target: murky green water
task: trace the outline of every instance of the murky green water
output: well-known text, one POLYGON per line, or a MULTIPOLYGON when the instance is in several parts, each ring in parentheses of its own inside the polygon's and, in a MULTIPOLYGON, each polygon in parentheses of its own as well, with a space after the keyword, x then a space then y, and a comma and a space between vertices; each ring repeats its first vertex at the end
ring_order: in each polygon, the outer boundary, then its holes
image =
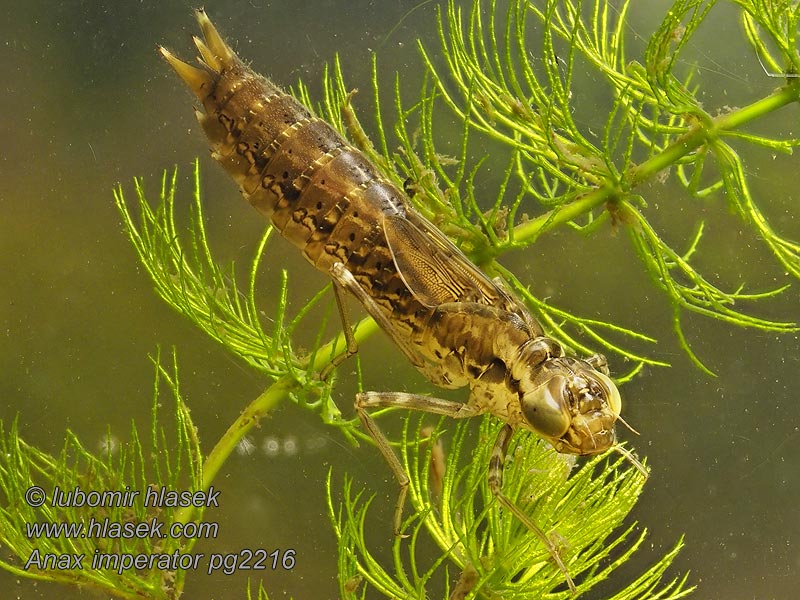
MULTIPOLYGON (((160 42, 186 56, 195 25, 187 3, 54 3, 35 0, 5 12, 0 49, 3 90, 0 96, 0 335, 0 417, 7 422, 18 416, 25 440, 55 453, 68 426, 90 446, 101 442, 107 428, 124 440, 132 422, 148 427, 153 370, 147 354, 176 346, 183 388, 206 451, 266 383, 159 302, 124 236, 111 194, 113 185, 142 175, 155 193, 162 170, 177 164, 187 178, 194 156, 202 155, 209 234, 221 257, 243 261, 250 257, 264 224, 213 162, 190 110, 192 100, 153 49, 160 42)), ((691 568, 697 598, 788 599, 799 586, 800 426, 800 343, 797 337, 742 330, 689 315, 685 328, 697 352, 719 376, 711 379, 692 366, 673 339, 666 302, 648 281, 623 234, 605 230, 588 239, 565 232, 540 239, 535 256, 512 256, 503 261, 531 283, 536 293, 579 314, 609 319, 659 338, 659 356, 674 367, 648 370, 623 389, 626 418, 642 435, 632 442, 654 469, 635 516, 650 532, 655 551, 665 551, 685 532, 687 546, 674 565, 674 575, 691 568)), ((373 483, 380 501, 394 502, 392 475, 369 447, 352 448, 339 433, 288 403, 269 417, 252 437, 251 452, 232 457, 218 477, 222 506, 205 517, 220 522, 220 536, 199 546, 197 551, 233 551, 243 548, 294 548, 299 556, 295 570, 266 577, 271 597, 336 598, 334 538, 325 511, 323 482, 329 466, 373 483)), ((433 1, 401 20, 415 2, 328 1, 206 4, 214 21, 256 69, 287 86, 301 77, 315 86, 324 63, 338 50, 350 85, 368 90, 369 50, 376 50, 387 76, 400 69, 410 85, 422 71, 413 42, 418 37, 436 49, 433 1)), ((659 225, 679 238, 699 218, 708 218, 720 251, 703 259, 704 271, 759 290, 774 286, 782 274, 756 240, 740 242, 742 225, 718 199, 701 208, 675 188, 653 184, 641 192, 659 212, 659 225)), ((711 93, 705 108, 746 104, 780 84, 765 76, 741 38, 736 15, 720 6, 717 20, 709 21, 688 54, 706 66, 711 93)), ((756 195, 777 228, 789 237, 800 238, 797 216, 797 158, 753 152, 745 157, 756 195)), ((382 336, 369 341, 364 369, 367 388, 430 390, 382 336)), ((244 577, 198 575, 187 584, 187 598, 243 598, 244 577)), ((21 598, 91 597, 0 574, 0 587, 21 598)), ((306 284, 316 289, 323 279, 281 242, 297 290, 306 284)), ((798 292, 754 309, 765 316, 800 319, 798 292)), ((798 129, 796 105, 758 125, 774 131, 798 129)), ((646 14, 632 14, 632 28, 646 36, 653 26, 656 3, 647 3, 646 14)), ((340 386, 341 406, 350 406, 353 383, 340 386)))

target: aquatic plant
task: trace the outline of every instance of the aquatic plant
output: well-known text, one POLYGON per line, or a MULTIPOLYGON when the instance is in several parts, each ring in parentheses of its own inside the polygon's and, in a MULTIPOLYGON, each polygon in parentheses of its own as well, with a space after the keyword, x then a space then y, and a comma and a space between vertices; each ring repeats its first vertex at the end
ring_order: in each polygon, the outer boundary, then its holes
POLYGON ((41 527, 58 527, 62 524, 84 524, 87 532, 92 519, 99 524, 147 523, 156 518, 165 523, 184 523, 201 520, 203 508, 184 509, 169 507, 145 507, 143 501, 109 500, 98 506, 99 499, 78 498, 77 493, 132 490, 142 495, 149 489, 201 489, 202 453, 188 409, 180 395, 177 366, 164 367, 158 354, 153 359, 155 370, 153 388, 151 429, 143 436, 136 424, 132 424, 128 443, 117 447, 109 430, 105 449, 98 452, 86 447, 71 431, 66 433, 61 453, 52 456, 28 444, 19 435, 16 421, 7 429, 0 421, 0 495, 3 501, 0 510, 0 542, 16 559, 6 556, 0 561, 0 567, 18 576, 101 590, 116 598, 175 598, 183 586, 187 570, 163 568, 138 569, 118 563, 112 568, 95 567, 98 554, 112 557, 154 555, 190 554, 196 540, 167 537, 128 537, 81 535, 75 531, 46 531, 41 527), (38 569, 37 565, 47 565, 48 556, 70 559, 69 567, 38 569), (48 501, 37 507, 36 490, 47 495, 48 501), (74 495, 57 503, 56 489, 74 495), (164 387, 168 389, 170 401, 165 398, 164 387), (167 415, 167 423, 162 424, 163 414, 167 415))
MULTIPOLYGON (((419 43, 426 74, 418 98, 406 101, 398 77, 393 90, 394 119, 387 120, 383 77, 373 62, 374 127, 363 126, 337 60, 325 74, 323 99, 315 104, 302 82, 295 92, 371 157, 385 175, 408 189, 415 205, 487 271, 506 280, 553 336, 576 352, 603 351, 631 361, 630 378, 645 365, 665 365, 651 349, 652 337, 619 324, 573 315, 540 299, 496 260, 509 250, 530 248, 543 233, 567 228, 598 237, 608 225, 625 231, 647 274, 672 305, 675 334, 692 360, 706 371, 680 326, 687 310, 735 325, 779 332, 797 331, 795 323, 758 318, 741 307, 779 294, 800 274, 800 246, 774 230, 753 193, 736 145, 751 144, 771 152, 792 152, 798 139, 751 133, 745 126, 800 99, 800 61, 795 38, 800 12, 796 2, 737 0, 748 41, 778 86, 747 106, 713 113, 701 105, 702 71, 687 67, 680 56, 714 8, 714 1, 676 0, 638 58, 629 56, 626 23, 630 2, 512 0, 501 15, 495 2, 474 0, 468 12, 451 1, 438 17, 441 47, 436 53, 419 43), (726 291, 693 265, 708 225, 701 221, 679 251, 651 221, 641 184, 668 178, 679 183, 688 198, 702 202, 721 194, 785 270, 787 283, 770 290, 746 291, 736 284, 726 291), (574 118, 578 77, 590 70, 610 95, 603 128, 596 134, 574 118), (486 159, 473 149, 486 141, 506 149, 504 174, 494 194, 476 193, 486 159), (442 138, 441 118, 449 113, 459 123, 457 139, 442 138), (487 206, 478 197, 494 197, 487 206)), ((321 380, 318 373, 345 349, 342 336, 328 337, 325 319, 317 320, 314 307, 331 301, 326 287, 308 295, 308 302, 292 314, 288 308, 289 272, 281 273, 276 305, 268 311, 258 300, 259 266, 273 232, 268 226, 244 275, 235 265, 221 266, 209 246, 204 226, 198 164, 195 169, 191 220, 185 228, 176 222, 178 173, 165 174, 155 208, 142 181, 136 180, 133 204, 120 186, 114 193, 128 237, 162 299, 270 382, 264 392, 249 404, 204 460, 178 387, 177 366, 167 371, 156 358, 156 381, 166 382, 172 393, 175 423, 168 433, 159 426, 155 408, 149 446, 133 427, 130 445, 118 456, 96 456, 68 433, 63 454, 55 458, 25 444, 13 426, 0 432, 0 540, 17 559, 0 559, 0 566, 18 575, 98 588, 115 597, 176 598, 184 587, 183 573, 162 572, 26 571, 19 568, 34 546, 20 534, 23 522, 75 520, 88 516, 77 509, 47 513, 25 507, 24 492, 32 485, 168 486, 207 489, 240 440, 278 403, 290 398, 353 440, 369 443, 354 419, 345 419, 332 394, 337 379, 321 380), (301 351, 295 335, 303 327, 318 332, 310 349, 301 351), (168 460, 160 451, 168 443, 180 451, 168 460), (165 461, 148 461, 151 452, 165 461)), ((411 480, 409 538, 395 540, 392 565, 382 564, 366 542, 365 529, 390 525, 372 522, 370 497, 334 469, 327 483, 328 508, 339 543, 340 593, 343 598, 367 597, 374 589, 388 597, 424 598, 433 590, 447 598, 570 596, 560 573, 528 529, 499 512, 486 486, 487 444, 497 424, 486 418, 477 433, 468 423, 445 423, 423 435, 419 418, 402 414, 405 428, 398 447, 411 480), (442 428, 450 429, 443 473, 434 469, 442 428)), ((581 594, 605 580, 642 544, 646 531, 625 519, 644 485, 644 477, 618 460, 599 457, 576 469, 532 436, 517 434, 504 475, 504 489, 539 525, 563 537, 566 561, 581 594)), ((691 592, 685 576, 661 581, 681 542, 630 583, 615 582, 614 599, 679 598, 691 592)), ((57 539, 36 542, 42 553, 93 552, 91 544, 57 539)), ((360 341, 378 329, 368 318, 354 328, 360 341)), ((200 511, 186 510, 168 516, 174 520, 198 520, 200 511)), ((109 515, 115 519, 146 520, 146 512, 109 515)), ((127 550, 152 553, 147 540, 137 540, 127 550)), ((155 384, 153 402, 157 407, 160 386, 155 384)), ((175 550, 190 552, 191 542, 175 550)))

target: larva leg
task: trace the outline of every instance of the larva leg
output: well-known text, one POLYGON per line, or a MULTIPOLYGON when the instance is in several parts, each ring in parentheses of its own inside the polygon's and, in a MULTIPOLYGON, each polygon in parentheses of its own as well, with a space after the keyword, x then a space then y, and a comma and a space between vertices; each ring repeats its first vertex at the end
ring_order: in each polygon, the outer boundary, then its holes
POLYGON ((393 523, 395 535, 401 535, 402 516, 409 485, 409 478, 407 474, 385 435, 368 412, 369 409, 385 407, 396 407, 447 416, 454 418, 469 418, 480 413, 472 407, 456 401, 451 401, 414 394, 399 392, 364 392, 356 395, 355 409, 364 428, 372 438, 395 476, 400 488, 395 508, 393 523))
POLYGON ((462 402, 446 400, 419 394, 400 392, 364 392, 356 395, 356 408, 362 410, 380 408, 400 408, 446 416, 458 419, 469 418, 482 414, 482 411, 462 402))
POLYGON ((320 372, 320 377, 323 381, 327 379, 331 372, 340 364, 345 360, 358 352, 358 345, 347 312, 343 295, 343 289, 335 280, 333 283, 333 289, 346 343, 346 350, 333 358, 329 364, 320 372))
POLYGON ((488 480, 489 489, 500 504, 510 512, 539 538, 547 549, 556 564, 564 576, 571 592, 575 594, 577 590, 556 546, 543 530, 536 525, 527 515, 502 492, 503 468, 509 444, 514 431, 510 425, 506 424, 501 429, 496 439, 493 449, 489 467, 488 480))
POLYGON ((423 366, 420 358, 412 349, 408 342, 394 327, 391 322, 374 300, 342 263, 335 263, 329 271, 334 283, 355 296, 367 312, 392 339, 410 362, 416 367, 423 366))

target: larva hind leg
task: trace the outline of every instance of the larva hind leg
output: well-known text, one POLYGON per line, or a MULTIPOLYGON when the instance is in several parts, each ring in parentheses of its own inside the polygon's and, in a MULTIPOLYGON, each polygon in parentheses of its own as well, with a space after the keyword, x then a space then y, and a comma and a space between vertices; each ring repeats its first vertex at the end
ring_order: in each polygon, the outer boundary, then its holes
POLYGON ((366 392, 357 394, 355 405, 356 410, 363 427, 372 438, 394 475, 400 487, 394 513, 393 526, 395 535, 402 536, 402 516, 410 482, 408 475, 385 435, 367 411, 377 408, 401 408, 462 419, 474 416, 481 413, 471 406, 460 402, 446 400, 415 394, 400 392, 366 392))
MULTIPOLYGON (((333 360, 336 366, 357 351, 357 343, 353 335, 346 312, 341 290, 345 290, 354 296, 377 323, 392 339, 412 365, 418 368, 422 366, 422 360, 414 351, 405 337, 399 333, 381 308, 342 263, 338 262, 332 265, 329 274, 332 278, 347 341, 347 350, 341 355, 333 360)), ((329 366, 324 371, 330 371, 329 366)))

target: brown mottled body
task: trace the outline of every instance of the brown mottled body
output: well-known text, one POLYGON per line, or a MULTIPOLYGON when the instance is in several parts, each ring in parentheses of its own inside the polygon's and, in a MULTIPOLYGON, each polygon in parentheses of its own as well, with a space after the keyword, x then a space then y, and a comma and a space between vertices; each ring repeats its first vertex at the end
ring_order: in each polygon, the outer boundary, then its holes
MULTIPOLYGON (((319 270, 328 273, 334 263, 341 263, 384 311, 400 333, 408 337, 420 359, 418 366, 434 382, 451 387, 450 382, 464 382, 463 368, 453 361, 442 363, 427 345, 434 307, 421 304, 409 290, 398 272, 385 233, 387 216, 432 227, 406 203, 404 192, 380 175, 363 153, 351 145, 334 129, 266 78, 256 73, 230 51, 204 58, 209 70, 201 70, 182 64, 182 70, 193 69, 193 89, 203 103, 205 114, 198 113, 198 119, 212 145, 212 156, 221 163, 253 206, 270 218, 275 226, 319 270)), ((465 347, 466 351, 478 350, 480 355, 487 354, 472 343, 465 347)), ((447 326, 462 328, 451 319, 447 326)), ((499 293, 490 300, 499 301, 503 297, 499 293)), ((439 329, 438 335, 447 336, 447 330, 439 329)), ((488 290, 495 287, 489 282, 484 282, 488 290)), ((488 341, 485 336, 479 336, 481 343, 488 341)), ((167 55, 174 67, 174 57, 167 55)))
MULTIPOLYGON (((252 205, 271 219, 276 228, 319 270, 328 273, 334 263, 341 262, 400 329, 410 337, 421 324, 419 318, 432 312, 414 299, 397 272, 384 232, 383 221, 389 215, 412 220, 421 219, 405 202, 403 192, 381 176, 363 153, 345 141, 339 133, 263 76, 256 74, 231 52, 226 56, 204 61, 211 68, 202 70, 180 63, 179 74, 193 76, 190 85, 203 103, 205 114, 198 113, 198 119, 212 144, 212 156, 223 165, 252 205)), ((174 67, 177 59, 165 53, 174 67)))
POLYGON ((363 153, 348 143, 338 132, 266 78, 247 67, 225 43, 202 10, 197 13, 205 40, 194 39, 200 54, 200 68, 185 63, 161 47, 161 53, 203 103, 204 112, 197 111, 197 117, 211 143, 213 157, 221 163, 253 206, 272 219, 273 224, 316 268, 331 275, 340 287, 355 295, 419 370, 434 383, 445 388, 469 386, 471 390, 467 413, 491 412, 515 427, 522 426, 543 435, 561 452, 591 454, 603 451, 615 443, 613 426, 619 411, 619 396, 612 382, 601 371, 606 370, 602 356, 583 361, 563 357, 559 344, 547 337, 522 304, 489 279, 428 221, 407 204, 404 193, 381 175, 363 153))
MULTIPOLYGON (((391 406, 462 418, 489 412, 506 422, 495 442, 489 473, 489 486, 499 502, 541 538, 571 587, 575 589, 557 549, 546 534, 502 492, 502 465, 513 430, 523 428, 536 432, 562 453, 595 454, 615 446, 614 424, 622 407, 619 393, 609 377, 604 357, 597 355, 583 360, 565 357, 559 345, 547 336, 521 303, 481 272, 444 235, 406 203, 405 193, 380 175, 374 164, 323 121, 267 79, 248 68, 222 39, 203 11, 196 13, 205 39, 194 38, 200 57, 200 68, 185 63, 161 47, 160 52, 204 105, 196 114, 212 146, 213 156, 225 167, 250 203, 272 219, 273 224, 317 268, 331 276, 338 299, 344 290, 356 297, 416 368, 435 384, 449 388, 470 386, 470 398, 464 403, 405 393, 369 392, 357 395, 356 409, 363 424, 390 465, 401 487, 395 513, 395 530, 399 533, 408 479, 391 446, 369 414, 370 409, 391 406)), ((348 350, 354 351, 354 340, 348 335, 348 350)))

